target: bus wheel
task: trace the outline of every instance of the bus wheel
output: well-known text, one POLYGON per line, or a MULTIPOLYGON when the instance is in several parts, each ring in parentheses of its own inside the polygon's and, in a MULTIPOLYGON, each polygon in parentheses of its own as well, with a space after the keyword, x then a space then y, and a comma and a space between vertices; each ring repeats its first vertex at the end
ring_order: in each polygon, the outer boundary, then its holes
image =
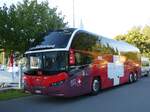
POLYGON ((130 72, 129 79, 129 83, 135 82, 134 81, 134 75, 131 73, 130 72))
POLYGON ((100 80, 98 78, 94 78, 92 82, 92 89, 91 94, 94 95, 98 94, 100 90, 100 80))
POLYGON ((134 73, 134 81, 137 81, 138 77, 137 79, 137 75, 138 74, 134 73))
POLYGON ((145 76, 147 76, 145 77, 149 76, 150 72, 148 70, 145 76))

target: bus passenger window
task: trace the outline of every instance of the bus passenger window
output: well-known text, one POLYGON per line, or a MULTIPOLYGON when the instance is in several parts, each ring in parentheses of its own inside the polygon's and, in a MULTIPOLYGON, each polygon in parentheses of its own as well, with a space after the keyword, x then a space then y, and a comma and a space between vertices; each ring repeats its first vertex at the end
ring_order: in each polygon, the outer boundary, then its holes
POLYGON ((75 53, 75 57, 76 63, 77 66, 89 64, 92 62, 92 57, 88 55, 80 53, 75 53))

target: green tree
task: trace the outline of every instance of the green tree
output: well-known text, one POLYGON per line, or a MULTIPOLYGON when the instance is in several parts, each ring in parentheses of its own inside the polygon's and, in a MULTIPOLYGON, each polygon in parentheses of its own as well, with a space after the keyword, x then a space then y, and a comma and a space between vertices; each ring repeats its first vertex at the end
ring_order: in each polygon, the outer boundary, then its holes
POLYGON ((121 35, 116 36, 115 39, 120 40, 126 41, 127 42, 139 48, 142 54, 146 56, 149 56, 150 58, 150 35, 149 37, 148 33, 144 33, 144 31, 147 31, 143 29, 145 28, 141 29, 140 27, 134 27, 130 30, 129 30, 127 34, 121 35))
POLYGON ((0 46, 1 48, 5 48, 7 52, 10 52, 10 50, 15 50, 13 51, 20 53, 18 54, 23 54, 29 47, 31 42, 36 41, 34 42, 39 42, 42 38, 42 34, 50 30, 52 30, 60 28, 63 28, 68 24, 64 22, 64 17, 61 13, 57 13, 57 8, 50 8, 48 2, 46 1, 39 3, 38 4, 37 0, 24 0, 23 3, 17 3, 17 5, 12 4, 10 7, 7 7, 4 3, 4 6, 0 8, 0 46))
POLYGON ((150 26, 146 25, 143 29, 142 31, 144 35, 148 37, 149 40, 150 38, 150 26))

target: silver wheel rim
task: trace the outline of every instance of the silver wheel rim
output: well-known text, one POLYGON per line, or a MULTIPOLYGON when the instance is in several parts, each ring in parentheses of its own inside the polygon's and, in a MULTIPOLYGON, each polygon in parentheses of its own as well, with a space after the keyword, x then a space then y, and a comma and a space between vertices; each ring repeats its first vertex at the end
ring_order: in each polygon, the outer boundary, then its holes
POLYGON ((132 74, 130 74, 130 82, 133 82, 132 74))
POLYGON ((98 80, 94 80, 93 83, 93 91, 97 92, 98 90, 99 92, 99 81, 98 80))
POLYGON ((134 77, 135 82, 137 80, 137 76, 135 72, 134 77))

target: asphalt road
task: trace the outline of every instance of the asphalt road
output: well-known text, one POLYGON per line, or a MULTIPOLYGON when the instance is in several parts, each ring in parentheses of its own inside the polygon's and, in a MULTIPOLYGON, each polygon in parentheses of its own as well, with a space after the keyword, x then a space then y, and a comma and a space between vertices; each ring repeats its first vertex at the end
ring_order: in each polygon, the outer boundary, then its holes
POLYGON ((0 101, 0 112, 150 112, 150 77, 144 77, 137 82, 132 84, 128 84, 121 86, 116 87, 111 89, 105 90, 96 96, 92 96, 86 95, 78 97, 70 98, 58 98, 43 96, 32 96, 6 101, 0 101))

